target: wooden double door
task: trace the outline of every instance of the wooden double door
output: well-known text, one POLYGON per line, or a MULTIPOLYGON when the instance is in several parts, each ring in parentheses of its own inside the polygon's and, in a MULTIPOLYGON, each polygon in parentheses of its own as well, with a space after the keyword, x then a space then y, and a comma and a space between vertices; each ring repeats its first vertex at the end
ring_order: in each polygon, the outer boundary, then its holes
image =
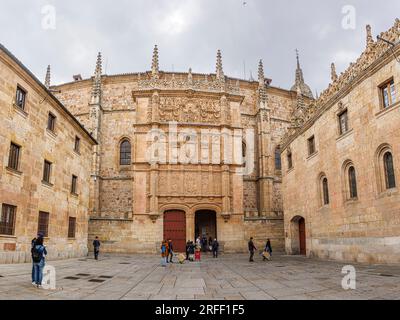
POLYGON ((172 240, 175 253, 176 252, 186 252, 186 216, 184 211, 175 210, 171 210, 164 213, 164 225, 163 240, 172 240))

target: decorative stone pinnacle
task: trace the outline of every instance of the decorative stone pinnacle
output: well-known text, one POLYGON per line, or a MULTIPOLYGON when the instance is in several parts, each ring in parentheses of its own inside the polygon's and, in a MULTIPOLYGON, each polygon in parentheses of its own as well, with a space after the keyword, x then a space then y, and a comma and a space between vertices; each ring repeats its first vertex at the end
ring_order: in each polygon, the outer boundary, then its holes
POLYGON ((102 72, 102 57, 101 52, 99 52, 97 58, 95 74, 97 76, 101 76, 102 72))
POLYGON ((48 90, 50 88, 51 72, 50 73, 51 69, 50 71, 50 65, 48 65, 45 79, 45 86, 48 90))
POLYGON ((222 61, 222 55, 220 50, 218 50, 217 53, 216 71, 216 75, 217 79, 222 80, 224 79, 224 75, 222 61))
POLYGON ((338 77, 336 71, 336 67, 334 63, 332 63, 331 66, 331 78, 332 82, 336 81, 338 77))
POLYGON ((258 73, 258 77, 259 85, 260 87, 264 87, 265 83, 264 69, 263 65, 263 61, 261 59, 259 62, 258 73))
MULTIPOLYGON (((101 94, 101 85, 102 65, 102 57, 101 52, 99 52, 97 58, 95 71, 93 83, 92 94, 92 98, 100 98, 101 94)), ((94 102, 92 103, 96 103, 99 101, 91 100, 94 102)))
POLYGON ((373 45, 374 41, 372 35, 372 29, 370 25, 367 25, 366 28, 366 43, 368 48, 372 43, 373 45))
POLYGON ((158 48, 156 44, 153 51, 152 64, 152 75, 153 77, 158 78, 159 72, 159 59, 158 48))

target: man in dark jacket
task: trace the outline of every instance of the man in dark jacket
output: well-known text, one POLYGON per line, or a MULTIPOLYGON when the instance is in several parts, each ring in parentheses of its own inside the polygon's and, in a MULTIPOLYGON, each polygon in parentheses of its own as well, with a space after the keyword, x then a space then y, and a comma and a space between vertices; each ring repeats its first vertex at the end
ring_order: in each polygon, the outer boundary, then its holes
POLYGON ((254 260, 253 259, 255 250, 257 250, 257 249, 254 244, 253 239, 251 236, 249 243, 248 241, 248 249, 250 253, 249 263, 250 262, 254 262, 254 260))
MULTIPOLYGON (((35 238, 31 240, 31 252, 35 246, 38 239, 42 239, 44 238, 44 234, 40 232, 39 232, 35 238)), ((32 284, 36 286, 35 277, 34 263, 33 261, 32 263, 32 284)), ((32 262, 33 260, 33 258, 32 256, 32 262)))
MULTIPOLYGON (((171 239, 168 240, 169 253, 170 263, 173 263, 173 253, 174 255, 173 250, 173 243, 171 239)), ((168 261, 168 256, 167 259, 168 261)))
POLYGON ((212 245, 213 258, 217 258, 218 256, 219 243, 218 243, 217 239, 213 239, 215 240, 213 241, 211 247, 212 245))
POLYGON ((95 260, 98 260, 99 251, 100 249, 100 244, 101 246, 99 239, 98 241, 98 236, 96 236, 94 241, 93 242, 94 254, 95 260))

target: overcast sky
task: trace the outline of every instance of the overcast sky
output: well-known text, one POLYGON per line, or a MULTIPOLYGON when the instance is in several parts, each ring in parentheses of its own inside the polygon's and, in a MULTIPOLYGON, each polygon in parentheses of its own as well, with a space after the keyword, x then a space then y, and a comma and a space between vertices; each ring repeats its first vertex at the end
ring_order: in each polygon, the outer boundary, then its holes
POLYGON ((94 70, 97 52, 102 51, 107 74, 150 71, 153 46, 159 44, 160 70, 186 72, 190 66, 194 72, 215 73, 216 49, 222 49, 224 70, 228 76, 243 78, 245 69, 247 80, 252 70, 253 78, 257 77, 258 60, 263 58, 266 76, 273 79, 273 86, 289 88, 293 85, 296 62, 294 50, 298 47, 306 81, 314 92, 323 90, 330 81, 330 62, 336 62, 338 74, 355 60, 365 47, 365 24, 371 24, 374 36, 392 26, 400 11, 400 0, 375 1, 367 0, 223 0, 56 0, 2 0, 0 10, 0 42, 16 55, 39 79, 43 79, 48 64, 52 65, 52 84, 72 81, 72 75, 80 73, 85 78, 91 76, 94 70), (342 8, 348 4, 355 8, 355 29, 343 29, 342 24, 343 17, 342 8), (52 27, 47 5, 52 5, 56 11, 55 29, 43 28, 43 24, 52 27))

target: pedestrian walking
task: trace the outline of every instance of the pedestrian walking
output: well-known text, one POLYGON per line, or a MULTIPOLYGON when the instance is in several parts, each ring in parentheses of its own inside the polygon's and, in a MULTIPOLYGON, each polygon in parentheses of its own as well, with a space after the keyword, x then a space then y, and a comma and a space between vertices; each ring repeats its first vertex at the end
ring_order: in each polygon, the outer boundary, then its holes
POLYGON ((248 249, 250 253, 249 263, 250 262, 254 262, 254 260, 253 259, 255 250, 257 250, 257 249, 254 244, 253 239, 251 236, 249 243, 248 241, 248 249))
POLYGON ((33 247, 31 250, 32 258, 33 262, 34 282, 37 287, 38 288, 42 288, 43 271, 45 264, 45 256, 47 255, 47 251, 44 245, 43 237, 38 237, 40 238, 37 238, 33 247))
POLYGON ((267 239, 267 241, 264 251, 263 258, 264 262, 266 260, 270 260, 270 259, 272 255, 272 248, 271 244, 270 239, 267 239))
POLYGON ((165 241, 163 241, 161 245, 160 252, 161 250, 161 265, 162 267, 166 267, 167 261, 167 242, 165 241))
POLYGON ((191 242, 189 239, 186 244, 186 260, 189 260, 190 250, 191 246, 191 242))
POLYGON ((213 242, 212 241, 212 246, 213 258, 218 258, 218 254, 219 244, 216 238, 215 238, 213 242))
POLYGON ((94 242, 93 240, 94 256, 95 260, 98 260, 98 257, 101 244, 100 243, 98 236, 96 236, 94 242))
MULTIPOLYGON (((170 263, 173 263, 173 257, 174 253, 173 248, 173 244, 172 240, 168 240, 168 247, 169 251, 170 263)), ((168 260, 168 257, 167 258, 168 260)))

